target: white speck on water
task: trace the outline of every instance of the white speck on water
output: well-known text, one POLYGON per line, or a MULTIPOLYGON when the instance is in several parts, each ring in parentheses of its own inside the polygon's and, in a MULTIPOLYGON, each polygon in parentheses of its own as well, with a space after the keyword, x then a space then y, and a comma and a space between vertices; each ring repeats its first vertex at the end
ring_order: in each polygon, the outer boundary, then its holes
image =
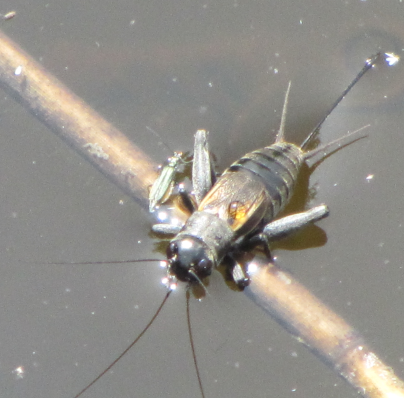
POLYGON ((14 74, 17 76, 21 75, 23 68, 20 64, 15 70, 14 74))
POLYGON ((25 370, 23 366, 17 366, 12 372, 16 380, 19 380, 24 378, 25 374, 25 370))
POLYGON ((397 64, 399 62, 400 58, 399 56, 393 53, 385 53, 386 57, 386 62, 387 62, 389 66, 393 66, 397 64))

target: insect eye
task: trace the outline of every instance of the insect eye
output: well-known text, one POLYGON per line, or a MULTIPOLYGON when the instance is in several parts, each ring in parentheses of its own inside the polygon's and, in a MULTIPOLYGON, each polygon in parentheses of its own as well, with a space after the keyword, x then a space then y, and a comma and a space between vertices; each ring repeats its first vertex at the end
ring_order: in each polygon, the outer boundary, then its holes
POLYGON ((172 255, 177 255, 178 253, 178 245, 175 243, 171 243, 169 247, 169 251, 171 254, 172 255))
POLYGON ((198 272, 206 273, 208 275, 211 273, 212 265, 211 261, 205 258, 202 258, 198 263, 197 269, 198 267, 198 272))

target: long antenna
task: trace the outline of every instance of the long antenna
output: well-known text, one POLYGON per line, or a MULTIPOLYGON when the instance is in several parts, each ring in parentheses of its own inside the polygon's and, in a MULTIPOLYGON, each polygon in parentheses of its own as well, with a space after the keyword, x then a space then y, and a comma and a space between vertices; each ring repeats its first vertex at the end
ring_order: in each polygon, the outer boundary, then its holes
POLYGON ((209 293, 206 287, 202 281, 195 272, 191 269, 187 272, 195 278, 198 283, 204 290, 207 296, 209 293))
POLYGON ((186 311, 187 319, 188 331, 192 353, 193 360, 195 369, 202 398, 205 398, 201 379, 198 365, 196 355, 194 344, 192 331, 190 317, 190 309, 189 305, 190 297, 189 289, 187 289, 186 296, 186 311))
POLYGON ((57 265, 84 265, 105 264, 124 264, 128 263, 149 262, 155 262, 160 261, 167 262, 167 260, 151 258, 147 258, 145 259, 123 260, 116 260, 96 261, 74 262, 27 262, 27 263, 32 264, 36 264, 57 265))
POLYGON ((149 322, 143 330, 135 339, 117 358, 104 370, 89 384, 73 398, 78 398, 93 385, 103 376, 122 358, 139 340, 146 332, 153 323, 159 314, 170 295, 173 290, 168 290, 166 295, 159 307, 149 322))
POLYGON ((322 125, 331 113, 338 105, 352 88, 361 78, 368 70, 372 68, 377 61, 381 58, 382 54, 380 52, 367 59, 364 66, 358 74, 343 92, 340 96, 331 107, 325 115, 305 139, 300 146, 302 150, 307 146, 312 139, 317 135, 322 125))
POLYGON ((159 140, 158 144, 161 144, 165 146, 169 151, 170 152, 175 153, 175 152, 167 143, 163 141, 162 137, 154 130, 150 127, 149 126, 145 126, 148 131, 149 131, 156 136, 159 140))

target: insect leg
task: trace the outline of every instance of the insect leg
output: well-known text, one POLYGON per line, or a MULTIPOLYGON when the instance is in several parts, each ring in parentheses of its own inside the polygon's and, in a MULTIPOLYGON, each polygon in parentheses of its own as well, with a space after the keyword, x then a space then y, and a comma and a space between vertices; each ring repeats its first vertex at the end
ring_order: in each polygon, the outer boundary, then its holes
POLYGON ((270 241, 282 238, 287 235, 302 228, 310 223, 315 222, 329 215, 329 208, 323 204, 301 213, 297 213, 289 216, 284 217, 269 223, 263 228, 262 232, 252 237, 248 243, 255 245, 262 243, 266 244, 270 241))
MULTIPOLYGON (((192 175, 193 193, 192 197, 185 189, 181 183, 178 190, 184 209, 193 214, 200 202, 213 185, 211 161, 207 137, 209 133, 205 130, 198 130, 195 135, 192 175)), ((170 158, 178 160, 174 163, 171 163, 163 169, 161 174, 155 185, 163 190, 172 183, 180 157, 170 158)), ((153 232, 166 235, 176 235, 180 230, 182 226, 167 224, 156 224, 152 226, 153 232)), ((152 207, 152 201, 150 201, 152 207)))
POLYGON ((192 196, 187 192, 182 184, 179 185, 178 192, 182 202, 182 206, 191 214, 196 210, 200 202, 211 188, 214 182, 214 177, 212 163, 208 143, 208 132, 205 130, 198 130, 195 135, 194 149, 192 173, 192 196))
POLYGON ((208 138, 208 132, 205 130, 198 130, 195 135, 194 152, 192 174, 193 193, 198 205, 206 195, 213 185, 212 175, 212 164, 209 151, 208 138))
POLYGON ((151 228, 153 232, 164 235, 175 235, 179 233, 182 227, 181 225, 177 225, 167 224, 162 223, 160 224, 153 224, 151 228))
POLYGON ((248 276, 245 272, 243 266, 234 259, 233 258, 234 264, 232 270, 232 277, 234 281, 238 286, 239 288, 243 288, 247 286, 248 286, 250 280, 248 276))
POLYGON ((184 186, 185 185, 181 183, 178 187, 178 195, 179 193, 181 199, 181 203, 185 210, 187 210, 191 215, 197 208, 197 206, 196 199, 187 192, 184 186))

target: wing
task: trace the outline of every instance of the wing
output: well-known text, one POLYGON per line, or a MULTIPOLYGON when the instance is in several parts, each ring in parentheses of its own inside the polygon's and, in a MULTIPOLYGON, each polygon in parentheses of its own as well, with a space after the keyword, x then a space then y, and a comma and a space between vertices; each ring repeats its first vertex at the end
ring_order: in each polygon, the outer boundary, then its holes
POLYGON ((264 217, 270 204, 270 198, 263 183, 254 175, 246 170, 240 170, 236 171, 228 171, 223 174, 202 201, 198 209, 200 211, 209 212, 226 221, 235 232, 237 236, 248 233, 254 229, 264 217))

